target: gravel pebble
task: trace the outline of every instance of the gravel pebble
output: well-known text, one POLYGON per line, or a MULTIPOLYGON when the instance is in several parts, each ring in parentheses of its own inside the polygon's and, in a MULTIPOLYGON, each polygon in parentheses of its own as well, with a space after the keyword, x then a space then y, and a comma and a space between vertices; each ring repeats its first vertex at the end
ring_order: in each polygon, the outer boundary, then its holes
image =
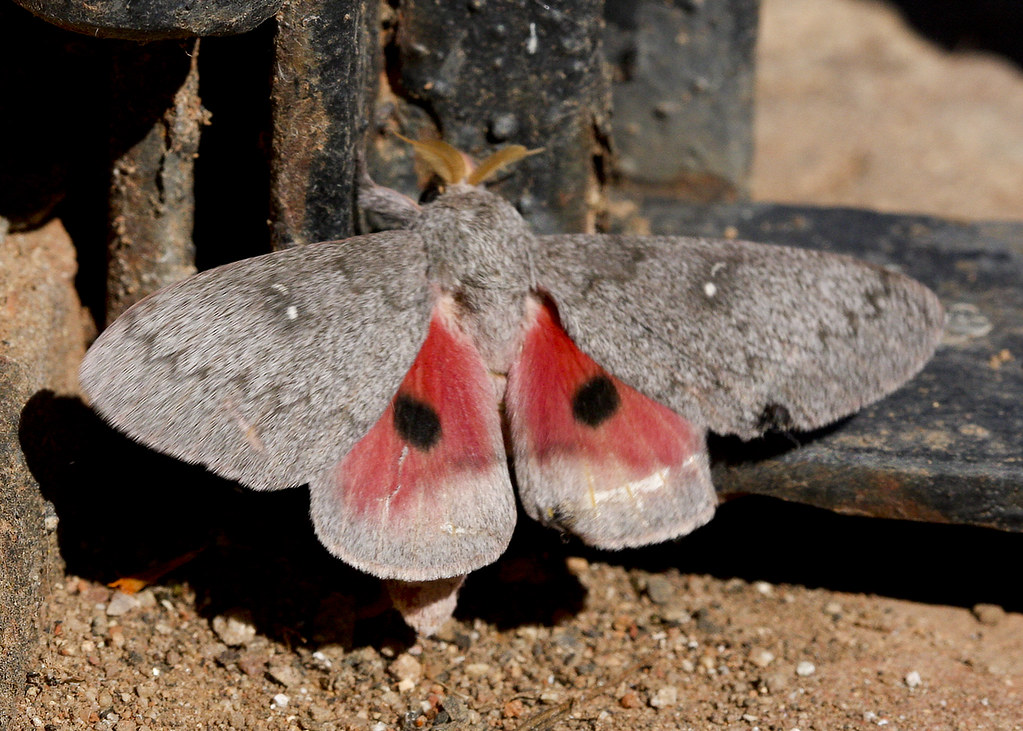
POLYGON ((784 670, 779 669, 764 676, 762 680, 770 693, 778 694, 784 692, 792 684, 790 673, 784 670))
POLYGON ((754 649, 750 652, 749 659, 752 664, 760 668, 765 668, 773 662, 775 658, 775 655, 769 651, 761 648, 762 649, 754 649))
POLYGON ((570 556, 565 559, 566 568, 572 573, 577 575, 585 573, 589 570, 589 563, 587 559, 579 556, 570 556))
POLYGON ((835 601, 827 603, 823 608, 823 612, 830 617, 837 619, 841 617, 844 613, 842 605, 835 601))
POLYGON ((91 622, 91 632, 94 636, 101 637, 106 636, 108 629, 108 622, 106 618, 102 616, 94 616, 91 622))
POLYGON ((807 677, 812 675, 816 672, 816 668, 814 664, 808 661, 800 661, 796 668, 796 674, 801 677, 807 677))
POLYGON ((391 663, 388 668, 388 672, 399 681, 410 681, 414 683, 418 682, 422 676, 422 665, 419 660, 407 653, 401 653, 391 663))
POLYGON ((655 575, 649 577, 646 582, 646 593, 652 602, 659 605, 664 605, 672 603, 675 598, 675 588, 672 582, 663 576, 655 575))
POLYGON ((274 695, 272 701, 274 706, 278 708, 283 708, 287 707, 290 701, 290 697, 287 694, 279 693, 274 695))
POLYGON ((649 699, 649 705, 654 708, 666 708, 676 705, 678 700, 678 689, 674 686, 665 686, 658 689, 649 699))
POLYGON ((972 610, 974 615, 980 623, 989 626, 994 626, 1000 623, 1005 617, 1005 611, 1001 606, 981 603, 974 606, 972 610))
POLYGON ((236 662, 238 667, 242 672, 251 677, 255 677, 263 674, 266 669, 267 659, 265 653, 255 651, 242 653, 237 657, 236 662))
POLYGON ((155 595, 151 589, 147 588, 134 595, 139 607, 145 609, 154 608, 157 604, 157 600, 155 595))
POLYGON ((95 604, 101 604, 107 602, 113 592, 110 589, 101 585, 84 582, 84 587, 80 588, 83 598, 88 602, 95 604))
POLYGON ((323 723, 333 718, 334 714, 326 705, 314 704, 309 709, 309 713, 312 720, 318 723, 323 723))
POLYGON ((301 684, 303 679, 302 675, 292 664, 281 663, 279 664, 271 664, 267 672, 273 680, 286 687, 292 687, 301 684))
POLYGON ((484 663, 471 663, 464 666, 464 671, 467 676, 471 678, 479 678, 488 675, 491 670, 491 665, 484 663))
POLYGON ((920 674, 918 671, 910 671, 905 677, 904 681, 907 687, 914 689, 920 686, 922 682, 920 674))
POLYGON ((623 694, 619 700, 619 705, 624 708, 628 709, 640 707, 641 703, 639 696, 635 691, 629 690, 623 694))
POLYGON ((111 598, 106 608, 106 614, 111 617, 122 616, 130 611, 139 607, 139 601, 132 595, 126 594, 122 592, 116 592, 111 598))
POLYGON ((212 621, 212 629, 224 643, 230 646, 239 646, 248 644, 255 638, 256 630, 251 612, 243 608, 236 608, 214 617, 212 621))
POLYGON ((332 669, 333 663, 329 657, 321 649, 316 651, 311 654, 311 662, 314 667, 321 670, 328 671, 332 669))

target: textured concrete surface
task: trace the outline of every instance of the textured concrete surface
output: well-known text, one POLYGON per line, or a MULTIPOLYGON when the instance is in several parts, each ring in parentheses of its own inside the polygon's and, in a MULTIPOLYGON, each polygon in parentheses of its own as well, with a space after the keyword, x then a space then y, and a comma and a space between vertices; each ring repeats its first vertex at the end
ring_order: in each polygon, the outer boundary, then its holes
POLYGON ((31 233, 12 234, 0 239, 0 491, 0 675, 0 728, 5 728, 13 701, 22 691, 25 679, 25 660, 35 652, 36 617, 50 575, 58 560, 51 538, 56 526, 52 516, 47 520, 47 506, 27 466, 21 445, 21 417, 28 401, 41 390, 69 391, 75 388, 75 370, 85 342, 84 318, 73 285, 75 259, 70 240, 58 221, 31 233))

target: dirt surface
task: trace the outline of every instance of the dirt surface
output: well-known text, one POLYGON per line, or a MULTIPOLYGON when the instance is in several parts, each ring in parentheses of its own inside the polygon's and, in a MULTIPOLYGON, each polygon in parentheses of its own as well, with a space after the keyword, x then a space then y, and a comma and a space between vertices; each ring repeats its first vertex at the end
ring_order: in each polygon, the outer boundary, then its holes
MULTIPOLYGON (((329 559, 312 536, 301 491, 258 495, 220 483, 198 491, 168 462, 159 462, 152 474, 174 486, 118 493, 54 494, 68 573, 43 611, 45 635, 23 699, 17 728, 168 729, 760 729, 1019 729, 1023 727, 1023 603, 1018 583, 1020 537, 972 529, 874 521, 748 498, 725 506, 713 523, 680 543, 617 554, 593 552, 523 522, 507 556, 468 579, 457 616, 436 638, 418 639, 405 629, 377 583, 329 559), (106 581, 178 559, 181 564, 132 597, 106 588, 106 581)), ((754 191, 759 199, 834 203, 967 217, 1020 218, 1023 180, 1023 82, 1018 68, 994 56, 946 54, 914 34, 882 6, 849 0, 765 0, 754 191)), ((110 460, 102 449, 77 459, 110 460)))
POLYGON ((1005 57, 984 51, 949 53, 907 27, 889 5, 861 0, 764 0, 758 51, 753 196, 776 202, 858 206, 896 213, 922 213, 963 218, 1019 220, 1023 215, 1023 93, 1021 68, 1005 57))

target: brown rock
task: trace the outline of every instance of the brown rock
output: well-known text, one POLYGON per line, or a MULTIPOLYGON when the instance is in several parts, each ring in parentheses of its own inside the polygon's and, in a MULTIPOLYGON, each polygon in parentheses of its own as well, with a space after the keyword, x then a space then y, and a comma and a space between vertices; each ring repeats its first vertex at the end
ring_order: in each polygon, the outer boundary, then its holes
POLYGON ((989 626, 994 626, 1000 623, 1005 617, 1005 611, 1001 606, 981 603, 974 606, 972 610, 973 614, 981 624, 989 626))
POLYGON ((32 232, 5 236, 6 226, 0 220, 0 484, 4 487, 0 506, 0 641, 6 652, 0 653, 0 729, 8 726, 12 704, 24 685, 26 653, 35 647, 36 623, 41 598, 47 593, 53 571, 59 561, 52 538, 45 530, 45 504, 22 449, 22 419, 30 399, 45 390, 69 392, 77 387, 76 370, 83 353, 85 337, 83 314, 72 282, 76 268, 73 246, 59 221, 32 232))

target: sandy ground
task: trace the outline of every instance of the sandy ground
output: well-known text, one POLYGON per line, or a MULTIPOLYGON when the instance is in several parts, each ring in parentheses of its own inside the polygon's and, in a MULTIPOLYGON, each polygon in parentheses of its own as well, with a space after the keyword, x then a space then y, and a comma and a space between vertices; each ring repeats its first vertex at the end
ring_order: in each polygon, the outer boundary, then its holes
POLYGON ((1001 57, 981 52, 948 53, 909 30, 888 6, 863 0, 764 0, 759 45, 753 196, 779 202, 858 206, 899 213, 925 213, 966 219, 1023 219, 1023 80, 1019 67, 1001 57))
MULTIPOLYGON (((1023 606, 1017 586, 1021 543, 1016 538, 986 531, 880 522, 748 499, 727 505, 711 525, 680 543, 621 554, 597 554, 525 524, 505 559, 469 579, 457 617, 434 639, 417 639, 406 630, 375 582, 341 566, 320 552, 308 526, 304 495, 245 493, 223 485, 217 498, 249 516, 242 527, 227 520, 189 546, 202 552, 131 598, 103 586, 113 575, 89 561, 88 549, 64 542, 70 569, 43 612, 44 640, 22 704, 19 728, 166 729, 705 729, 1021 729, 1023 724, 1023 606)), ((914 34, 881 5, 853 0, 765 0, 754 191, 760 200, 851 205, 975 218, 1020 218, 1023 192, 1023 80, 1018 69, 993 56, 946 54, 914 34)), ((121 567, 138 564, 122 533, 131 506, 76 525, 84 544, 122 544, 121 567)), ((183 552, 154 546, 159 529, 150 527, 149 564, 183 552)), ((62 513, 63 528, 76 528, 74 511, 62 513)))

